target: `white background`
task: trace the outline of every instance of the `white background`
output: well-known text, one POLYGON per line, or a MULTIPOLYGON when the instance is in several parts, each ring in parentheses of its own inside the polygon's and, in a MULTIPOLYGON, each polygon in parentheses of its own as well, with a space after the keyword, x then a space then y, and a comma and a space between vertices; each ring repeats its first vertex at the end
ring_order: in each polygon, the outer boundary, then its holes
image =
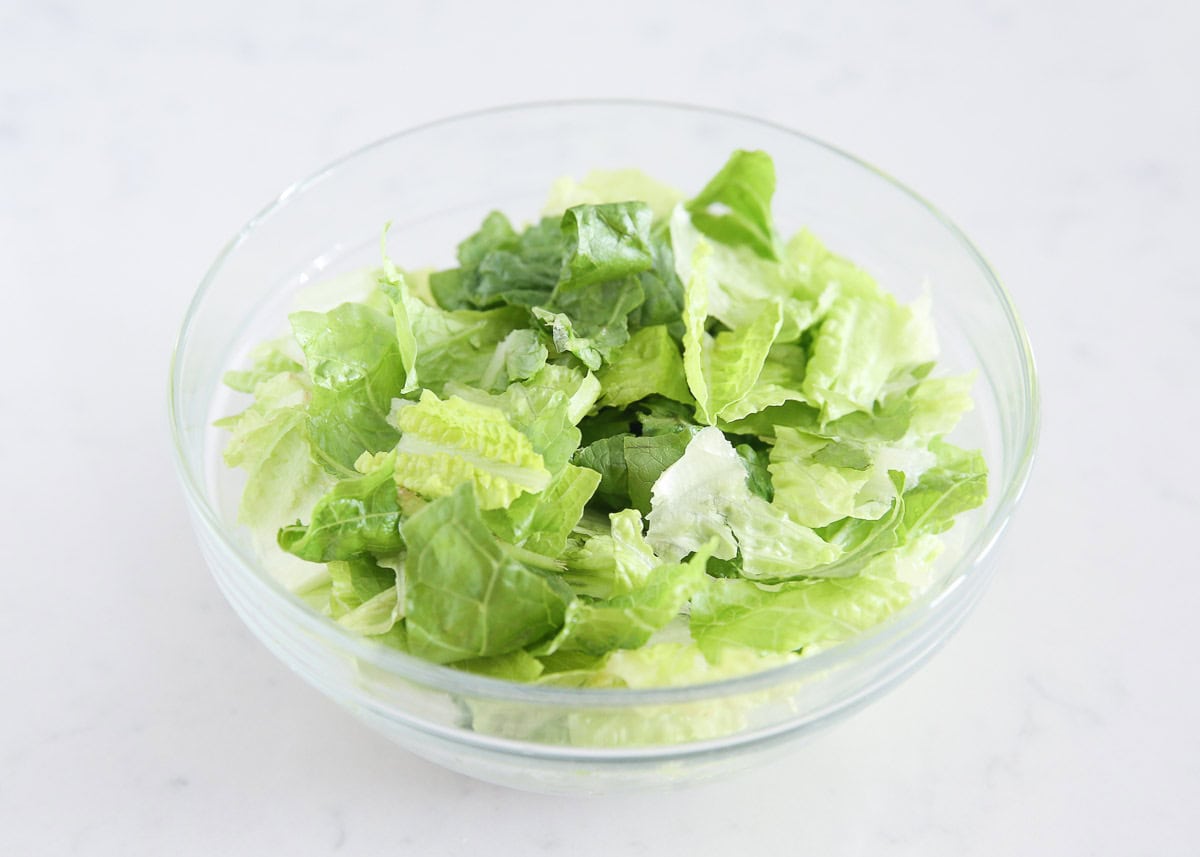
POLYGON ((241 3, 70 3, 0 0, 0 517, 5 555, 0 590, 0 854, 620 854, 1195 855, 1200 764, 1198 393, 1200 354, 1200 21, 1193 3, 689 3, 241 3), (962 630, 918 676, 794 756, 738 780, 660 796, 565 799, 519 794, 449 774, 388 745, 286 671, 243 628, 218 594, 196 550, 169 457, 164 401, 169 353, 189 295, 225 239, 282 187, 348 150, 404 127, 468 109, 528 99, 608 95, 677 99, 754 113, 841 144, 921 190, 966 228, 1005 278, 1028 325, 1042 373, 1045 418, 1040 457, 995 583, 962 630))

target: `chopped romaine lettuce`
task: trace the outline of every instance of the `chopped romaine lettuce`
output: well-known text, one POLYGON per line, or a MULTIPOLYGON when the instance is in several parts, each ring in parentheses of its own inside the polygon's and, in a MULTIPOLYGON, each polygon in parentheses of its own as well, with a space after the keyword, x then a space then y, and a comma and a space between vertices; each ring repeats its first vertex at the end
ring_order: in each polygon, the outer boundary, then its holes
MULTIPOLYGON (((457 247, 457 267, 437 272, 401 271, 385 254, 378 270, 343 280, 356 294, 325 289, 321 311, 291 314, 292 336, 264 343, 225 383, 254 401, 218 425, 231 431, 224 459, 247 473, 239 514, 273 574, 346 628, 385 645, 480 675, 563 687, 638 688, 712 681, 774 666, 850 638, 891 616, 932 580, 942 532, 987 498, 987 470, 982 455, 944 440, 971 405, 972 375, 932 376, 937 347, 928 296, 907 307, 805 230, 784 241, 771 211, 776 169, 766 153, 740 151, 691 199, 634 170, 602 171, 556 183, 542 218, 525 227, 494 211, 457 247)), ((503 705, 472 705, 475 728, 516 738, 553 730, 559 740, 598 746, 717 736, 742 721, 742 708, 703 703, 704 724, 619 712, 520 722, 503 705)))

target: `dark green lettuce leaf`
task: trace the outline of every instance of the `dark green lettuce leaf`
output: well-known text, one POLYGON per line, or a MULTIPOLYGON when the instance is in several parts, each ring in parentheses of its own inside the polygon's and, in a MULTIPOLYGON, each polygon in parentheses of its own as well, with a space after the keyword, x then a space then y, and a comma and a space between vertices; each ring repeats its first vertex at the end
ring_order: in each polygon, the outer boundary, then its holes
POLYGON ((526 553, 497 542, 481 517, 471 484, 464 484, 452 493, 431 503, 403 523, 402 533, 407 546, 405 610, 409 649, 416 655, 441 663, 502 655, 521 649, 559 630, 572 592, 557 574, 529 565, 526 553))
POLYGON ((601 481, 595 496, 614 510, 632 507, 647 515, 650 510, 651 489, 663 471, 681 457, 691 437, 691 432, 679 431, 667 434, 648 436, 620 435, 604 438, 578 451, 573 460, 576 465, 592 469, 601 474, 601 481))

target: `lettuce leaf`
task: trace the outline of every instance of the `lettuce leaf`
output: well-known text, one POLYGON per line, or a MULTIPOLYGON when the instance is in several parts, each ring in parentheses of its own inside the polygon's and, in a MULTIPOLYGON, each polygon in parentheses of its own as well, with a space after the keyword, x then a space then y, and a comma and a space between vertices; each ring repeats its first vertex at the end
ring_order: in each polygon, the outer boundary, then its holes
POLYGON ((771 211, 771 202, 775 191, 776 179, 773 160, 766 152, 737 150, 722 168, 686 207, 696 228, 712 239, 728 245, 748 247, 760 257, 774 261, 779 258, 778 238, 775 231, 771 211))
POLYGON ((620 435, 604 438, 578 450, 573 459, 576 465, 595 470, 601 477, 596 496, 614 509, 630 507, 648 514, 652 504, 651 489, 662 473, 682 456, 691 436, 691 432, 674 433, 650 436, 620 435))
POLYGON ((706 577, 704 570, 708 555, 702 551, 684 563, 663 565, 653 570, 641 585, 627 592, 599 601, 574 600, 567 608, 562 628, 555 637, 540 650, 541 654, 576 651, 591 655, 600 655, 615 649, 633 649, 644 645, 652 635, 677 616, 686 602, 705 585, 706 577))
POLYGON ((557 575, 531 566, 498 543, 481 518, 471 485, 464 483, 451 493, 429 504, 403 523, 402 535, 407 546, 405 609, 408 645, 413 654, 441 663, 509 654, 559 630, 572 591, 557 575))
POLYGON ((563 240, 559 221, 555 218, 544 218, 518 235, 503 213, 492 212, 486 218, 478 231, 459 244, 458 251, 459 268, 435 273, 430 278, 431 291, 440 307, 446 310, 485 309, 503 306, 531 307, 545 302, 558 280, 563 261, 563 240))
POLYGON ((750 392, 758 378, 783 321, 782 306, 776 302, 767 303, 748 325, 731 331, 723 331, 712 337, 706 332, 711 250, 702 243, 694 255, 692 275, 685 287, 685 325, 683 363, 688 386, 697 403, 697 420, 712 426, 723 413, 734 411, 738 402, 750 392))
MULTIPOLYGON (((330 610, 333 618, 339 618, 359 608, 389 588, 394 590, 397 585, 397 571, 381 565, 370 555, 329 562, 328 567, 331 579, 330 610)), ((390 615, 395 610, 388 610, 390 615)))
POLYGON ((329 493, 320 499, 313 510, 308 525, 299 523, 283 527, 278 534, 279 547, 303 559, 318 563, 351 559, 369 551, 380 554, 393 553, 404 547, 399 532, 401 510, 394 470, 396 455, 392 451, 361 476, 340 480, 329 493))
POLYGON ((934 359, 937 348, 927 300, 922 300, 910 307, 902 307, 892 296, 881 291, 867 275, 852 269, 836 286, 837 296, 825 314, 813 341, 802 388, 806 401, 821 408, 823 420, 833 420, 856 411, 870 413, 887 392, 889 383, 894 377, 934 359))
POLYGON ((690 402, 692 397, 686 383, 680 351, 665 325, 654 325, 637 330, 628 342, 613 353, 609 362, 597 374, 603 393, 600 402, 603 406, 622 407, 657 394, 681 402, 690 402))
POLYGON ((395 417, 402 435, 396 447, 395 483, 426 497, 435 498, 447 496, 464 483, 472 484, 482 509, 494 509, 508 505, 524 492, 536 493, 547 487, 551 478, 542 456, 534 450, 528 438, 513 426, 499 409, 466 401, 453 396, 444 401, 426 389, 418 402, 401 407, 395 417))
POLYGON ((552 300, 559 306, 564 295, 586 291, 587 287, 627 278, 653 268, 654 260, 650 246, 650 231, 652 216, 649 207, 639 201, 574 206, 563 213, 561 229, 565 250, 564 264, 552 300))
POLYGON ((691 633, 700 649, 709 657, 718 656, 726 647, 735 646, 770 652, 796 652, 815 644, 827 644, 847 639, 883 620, 908 602, 912 594, 909 585, 896 579, 863 573, 854 577, 799 581, 767 589, 749 580, 718 579, 693 597, 690 620, 691 633))
POLYGON ((644 537, 642 516, 634 509, 625 509, 608 515, 608 532, 579 533, 584 539, 570 546, 563 555, 565 566, 564 577, 579 594, 604 599, 630 593, 644 586, 653 570, 662 564, 644 537))
MULTIPOLYGON (((391 306, 395 341, 407 378, 402 390, 406 394, 425 388, 440 394, 448 382, 481 386, 487 376, 489 384, 495 382, 500 368, 495 365, 497 353, 514 330, 524 326, 525 312, 517 307, 502 307, 486 311, 467 309, 446 310, 428 303, 413 294, 406 277, 398 271, 385 254, 381 288, 391 306)), ((500 357, 507 369, 507 352, 500 357)), ((531 356, 527 351, 525 361, 537 353, 533 346, 531 356)))
POLYGON ((230 371, 223 375, 223 383, 235 391, 253 394, 258 384, 272 379, 281 374, 289 374, 296 375, 302 372, 304 367, 292 354, 292 341, 284 338, 264 342, 254 348, 250 356, 253 365, 250 370, 230 371))
POLYGON ((944 532, 953 525, 955 517, 982 505, 987 498, 987 469, 981 451, 967 451, 941 440, 934 440, 929 447, 936 457, 936 465, 922 474, 917 485, 903 496, 905 504, 902 529, 907 537, 944 532))
POLYGON ((487 524, 500 539, 515 545, 522 546, 536 553, 554 557, 562 552, 571 533, 580 519, 600 480, 600 475, 594 471, 566 464, 554 477, 546 489, 536 494, 523 494, 504 509, 487 510, 482 513, 487 524))
POLYGON ((294 335, 304 353, 312 394, 307 410, 310 440, 321 462, 340 475, 352 473, 353 464, 363 452, 385 451, 393 447, 398 437, 396 430, 387 420, 393 398, 402 394, 405 382, 405 372, 392 321, 386 315, 363 304, 344 303, 327 313, 297 312, 289 317, 294 335))

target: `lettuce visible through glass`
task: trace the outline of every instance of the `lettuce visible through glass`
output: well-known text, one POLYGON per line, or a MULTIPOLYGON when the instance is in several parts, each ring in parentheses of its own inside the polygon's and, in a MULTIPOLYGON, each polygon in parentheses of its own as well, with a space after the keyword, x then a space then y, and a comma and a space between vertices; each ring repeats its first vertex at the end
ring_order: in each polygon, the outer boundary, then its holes
MULTIPOLYGON (((555 183, 545 213, 525 227, 494 211, 457 248, 457 266, 433 273, 399 268, 385 252, 369 293, 322 312, 294 312, 289 336, 259 346, 248 367, 226 374, 228 386, 253 398, 242 412, 217 423, 231 432, 224 459, 247 473, 239 514, 267 565, 285 585, 354 633, 451 667, 503 679, 569 687, 649 687, 710 681, 771 667, 851 638, 903 608, 930 578, 944 532, 988 496, 983 455, 946 440, 971 404, 972 376, 934 375, 937 342, 927 297, 904 306, 853 263, 831 252, 806 230, 787 238, 774 222, 775 165, 765 152, 739 151, 691 198, 635 170, 602 171, 555 183)), ((605 744, 637 723, 568 723, 569 731, 605 744)), ((478 710, 475 717, 503 722, 503 712, 478 710)))

